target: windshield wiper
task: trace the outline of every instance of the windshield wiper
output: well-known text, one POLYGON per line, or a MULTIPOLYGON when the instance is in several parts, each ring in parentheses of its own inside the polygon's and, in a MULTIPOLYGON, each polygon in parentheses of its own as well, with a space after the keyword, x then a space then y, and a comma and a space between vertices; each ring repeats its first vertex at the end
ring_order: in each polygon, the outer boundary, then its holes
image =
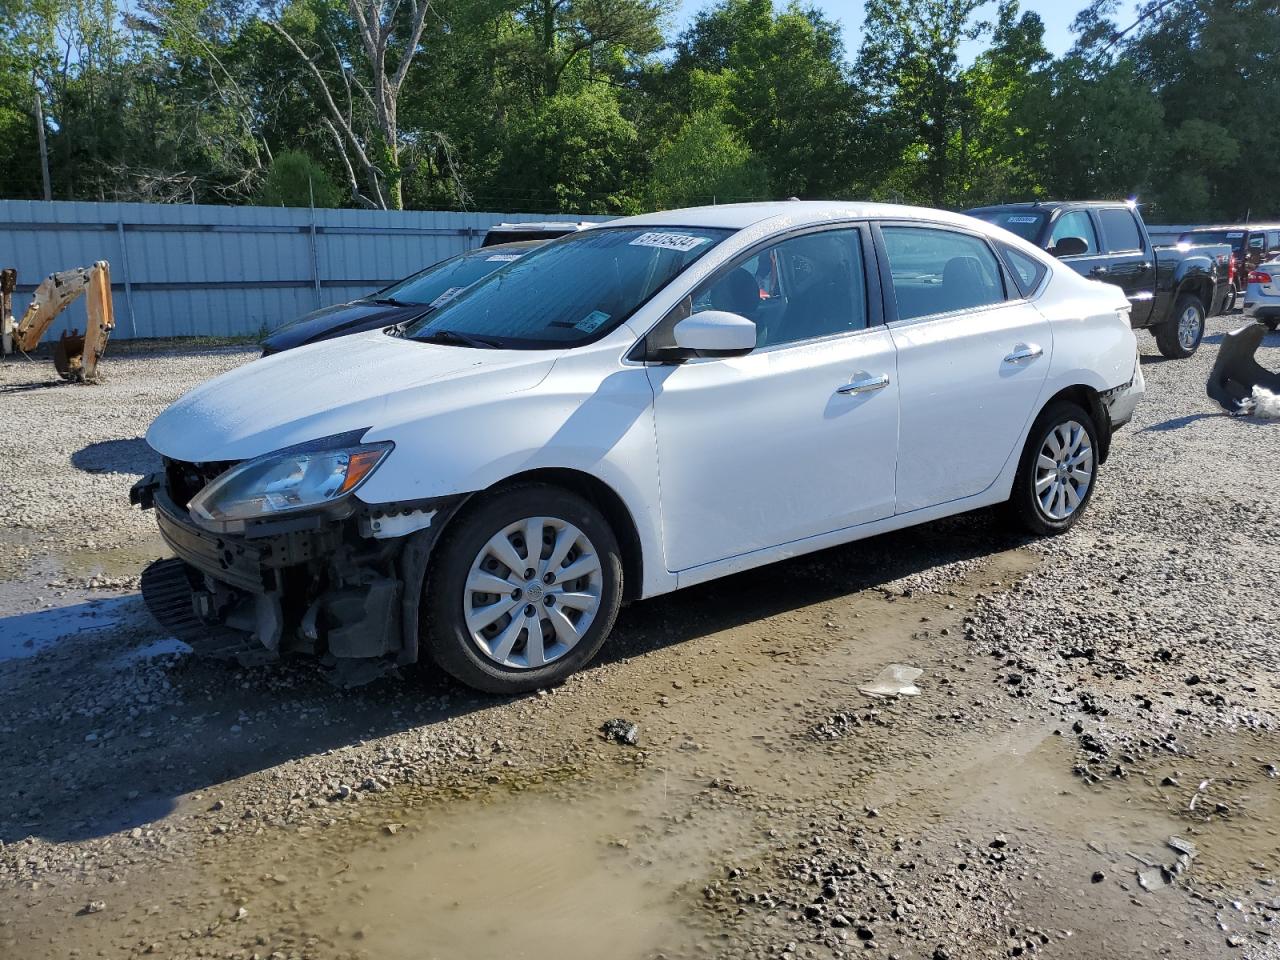
POLYGON ((386 297, 388 298, 376 298, 372 300, 373 303, 379 305, 399 307, 408 307, 414 305, 394 298, 386 297))
POLYGON ((495 340, 450 330, 434 330, 413 338, 421 341, 445 344, 453 344, 479 348, 500 348, 500 343, 495 340))

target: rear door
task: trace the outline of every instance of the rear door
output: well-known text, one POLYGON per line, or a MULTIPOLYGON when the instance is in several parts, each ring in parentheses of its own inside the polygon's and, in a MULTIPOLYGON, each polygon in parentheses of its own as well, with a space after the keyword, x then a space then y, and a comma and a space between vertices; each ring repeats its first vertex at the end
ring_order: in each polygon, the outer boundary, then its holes
POLYGON ((993 483, 1012 454, 1035 408, 1050 365, 1051 334, 1047 320, 1017 289, 986 237, 956 227, 907 222, 884 222, 877 229, 888 326, 897 349, 900 414, 896 509, 899 514, 979 494, 993 483))
POLYGON ((1107 276, 1098 278, 1119 286, 1125 291, 1131 306, 1131 324, 1135 327, 1145 326, 1150 319, 1154 304, 1156 285, 1156 267, 1154 253, 1148 248, 1135 211, 1126 204, 1095 209, 1109 261, 1107 276))

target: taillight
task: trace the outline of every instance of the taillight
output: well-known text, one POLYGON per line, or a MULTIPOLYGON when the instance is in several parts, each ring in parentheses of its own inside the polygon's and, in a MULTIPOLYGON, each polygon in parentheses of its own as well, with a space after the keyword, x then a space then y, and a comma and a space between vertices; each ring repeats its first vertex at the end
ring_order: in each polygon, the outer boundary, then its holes
POLYGON ((1228 278, 1233 284, 1236 274, 1236 260, 1234 255, 1228 257, 1228 278))
POLYGON ((1272 275, 1259 271, 1250 271, 1247 280, 1249 283, 1268 284, 1272 283, 1273 279, 1272 275))

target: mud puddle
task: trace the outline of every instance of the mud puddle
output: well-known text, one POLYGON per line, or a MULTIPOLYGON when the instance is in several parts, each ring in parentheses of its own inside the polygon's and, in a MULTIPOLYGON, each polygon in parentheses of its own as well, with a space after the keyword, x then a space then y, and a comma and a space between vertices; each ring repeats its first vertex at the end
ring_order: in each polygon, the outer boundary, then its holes
POLYGON ((56 560, 64 576, 76 581, 101 580, 115 581, 138 577, 144 568, 155 560, 172 556, 172 551, 157 533, 144 537, 140 537, 127 545, 115 547, 85 546, 56 553, 56 560))

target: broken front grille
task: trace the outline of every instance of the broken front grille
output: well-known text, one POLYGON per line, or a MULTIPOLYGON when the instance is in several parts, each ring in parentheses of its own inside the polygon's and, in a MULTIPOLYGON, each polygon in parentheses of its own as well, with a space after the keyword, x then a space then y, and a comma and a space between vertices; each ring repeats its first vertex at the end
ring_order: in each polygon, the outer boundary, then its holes
POLYGON ((222 461, 202 463, 193 463, 165 458, 164 463, 167 492, 174 503, 185 509, 193 497, 211 481, 229 468, 234 465, 234 461, 222 461))

